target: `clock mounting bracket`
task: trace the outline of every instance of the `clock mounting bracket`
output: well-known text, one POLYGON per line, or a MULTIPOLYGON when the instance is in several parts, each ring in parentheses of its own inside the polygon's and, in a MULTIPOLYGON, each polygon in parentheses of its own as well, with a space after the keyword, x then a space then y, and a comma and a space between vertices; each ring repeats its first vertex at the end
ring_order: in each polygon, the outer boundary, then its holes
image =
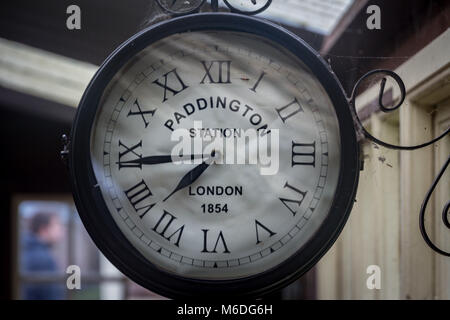
MULTIPOLYGON (((177 16, 186 15, 199 12, 199 11, 205 4, 207 0, 193 0, 189 1, 171 0, 156 0, 156 2, 161 9, 165 12, 171 15, 177 16), (178 4, 182 2, 181 6, 178 4)), ((232 0, 222 0, 223 2, 228 8, 230 12, 235 13, 247 15, 255 15, 260 13, 266 10, 271 4, 273 0, 244 0, 247 2, 258 8, 248 10, 244 10, 239 8, 232 4, 232 0)), ((210 3, 211 9, 214 13, 219 11, 219 0, 211 0, 210 3)))

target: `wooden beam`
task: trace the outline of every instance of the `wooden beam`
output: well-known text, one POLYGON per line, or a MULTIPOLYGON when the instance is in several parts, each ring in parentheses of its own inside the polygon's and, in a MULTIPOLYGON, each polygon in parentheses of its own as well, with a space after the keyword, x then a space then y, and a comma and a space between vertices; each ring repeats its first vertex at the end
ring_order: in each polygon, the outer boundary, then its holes
POLYGON ((320 52, 323 56, 329 53, 332 48, 339 39, 344 33, 348 27, 353 21, 355 18, 366 5, 369 0, 362 0, 360 1, 355 1, 349 9, 347 13, 344 14, 330 35, 327 36, 324 40, 320 52))

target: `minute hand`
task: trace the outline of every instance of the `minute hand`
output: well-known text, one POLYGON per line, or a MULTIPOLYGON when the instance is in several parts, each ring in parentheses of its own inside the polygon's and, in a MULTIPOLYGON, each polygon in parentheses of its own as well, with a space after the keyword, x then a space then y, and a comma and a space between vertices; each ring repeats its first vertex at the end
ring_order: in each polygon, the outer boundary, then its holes
POLYGON ((192 155, 182 156, 174 161, 172 155, 164 155, 150 156, 139 158, 134 160, 124 161, 120 162, 123 164, 137 164, 152 165, 165 163, 169 163, 178 161, 189 160, 200 159, 207 158, 207 156, 200 154, 196 154, 198 155, 192 155))

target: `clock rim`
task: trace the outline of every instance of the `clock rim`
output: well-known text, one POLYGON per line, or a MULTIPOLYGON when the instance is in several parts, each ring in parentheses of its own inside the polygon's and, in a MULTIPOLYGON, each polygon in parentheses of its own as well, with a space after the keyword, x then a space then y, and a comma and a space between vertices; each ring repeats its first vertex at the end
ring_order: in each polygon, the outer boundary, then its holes
POLYGON ((359 178, 359 148, 356 138, 356 133, 348 100, 340 83, 328 64, 322 59, 316 51, 300 38, 282 27, 262 19, 231 13, 198 13, 164 21, 142 30, 124 42, 103 62, 86 89, 80 102, 72 127, 70 140, 69 169, 74 200, 82 221, 92 239, 101 252, 123 273, 137 283, 153 291, 170 298, 203 297, 215 298, 222 297, 252 297, 261 296, 281 288, 300 277, 319 261, 336 240, 347 220, 353 205, 359 178), (136 54, 151 44, 161 39, 174 34, 202 30, 234 31, 259 35, 276 43, 286 49, 303 62, 312 72, 326 91, 332 102, 339 123, 341 151, 340 173, 332 204, 328 214, 313 237, 287 259, 269 270, 244 278, 228 280, 205 280, 182 277, 165 271, 148 261, 129 241, 122 233, 110 213, 103 198, 92 167, 90 150, 91 133, 99 103, 105 88, 118 71, 136 54))

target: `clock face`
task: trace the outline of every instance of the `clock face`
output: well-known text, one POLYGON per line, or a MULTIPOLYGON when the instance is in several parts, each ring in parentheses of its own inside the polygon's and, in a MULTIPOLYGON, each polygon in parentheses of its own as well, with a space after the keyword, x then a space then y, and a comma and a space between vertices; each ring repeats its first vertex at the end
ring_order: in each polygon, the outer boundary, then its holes
POLYGON ((75 200, 83 222, 99 248, 120 270, 145 287, 172 297, 196 295, 259 295, 291 282, 316 263, 337 237, 351 209, 357 184, 358 152, 352 118, 343 92, 328 68, 307 45, 279 27, 257 19, 231 14, 199 14, 170 20, 146 30, 129 40, 104 63, 86 91, 77 113, 71 139, 70 164, 75 200))
POLYGON ((340 134, 334 107, 322 86, 304 64, 280 46, 260 37, 237 32, 201 31, 170 36, 151 45, 128 62, 109 84, 103 96, 92 132, 92 164, 105 201, 114 220, 130 242, 145 257, 166 271, 193 278, 206 279, 230 279, 246 277, 269 270, 299 250, 313 236, 329 212, 336 189, 340 166, 340 134), (189 143, 200 142, 200 148, 185 148, 179 152, 180 137, 189 143), (196 168, 205 169, 197 179, 182 183, 196 168), (266 162, 256 156, 253 162, 249 153, 268 154, 266 162), (249 138, 241 149, 238 142, 245 133, 249 138), (186 160, 179 164, 174 156, 179 154, 186 160), (192 155, 203 155, 203 159, 187 160, 192 155), (220 147, 217 141, 227 141, 220 147))

